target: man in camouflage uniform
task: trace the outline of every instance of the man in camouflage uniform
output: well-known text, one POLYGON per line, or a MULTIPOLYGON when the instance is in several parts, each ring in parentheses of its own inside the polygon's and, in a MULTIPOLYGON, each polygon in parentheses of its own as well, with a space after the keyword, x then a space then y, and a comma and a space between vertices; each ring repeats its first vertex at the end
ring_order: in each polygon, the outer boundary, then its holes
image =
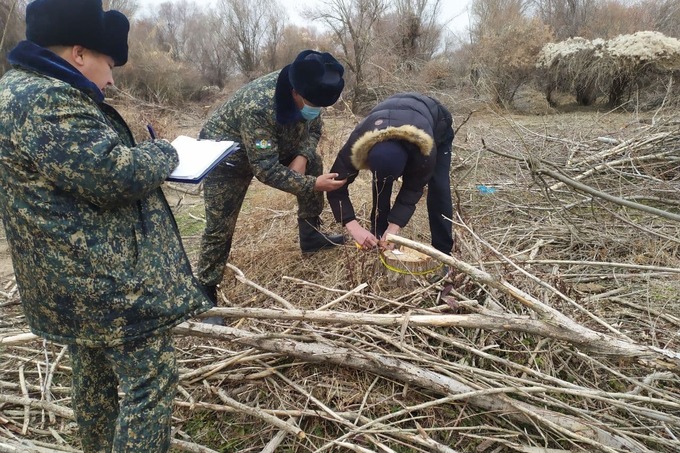
POLYGON ((202 238, 198 267, 198 278, 213 296, 216 292, 216 285, 220 283, 229 254, 238 215, 248 188, 253 176, 267 185, 295 195, 298 202, 298 222, 301 250, 307 253, 344 243, 343 235, 331 236, 319 232, 320 217, 323 207, 323 192, 334 190, 342 186, 343 182, 335 180, 336 174, 323 174, 322 161, 316 149, 322 130, 322 123, 319 115, 321 108, 335 103, 344 87, 343 68, 335 58, 327 53, 305 50, 298 55, 294 61, 281 70, 261 77, 241 88, 223 105, 212 114, 200 133, 200 138, 237 141, 241 149, 225 159, 205 179, 204 190, 206 225, 202 238))
POLYGON ((113 108, 104 103, 103 89, 113 83, 112 68, 127 62, 129 21, 120 11, 103 11, 101 0, 35 0, 26 9, 26 38, 8 54, 13 68, 0 79, 0 207, 27 323, 36 335, 68 345, 73 367, 73 407, 85 452, 165 452, 169 449, 172 405, 179 379, 170 328, 212 306, 193 276, 172 214, 160 186, 178 163, 177 151, 165 140, 153 140, 136 145, 128 126, 113 108), (118 389, 125 393, 119 402, 118 389))

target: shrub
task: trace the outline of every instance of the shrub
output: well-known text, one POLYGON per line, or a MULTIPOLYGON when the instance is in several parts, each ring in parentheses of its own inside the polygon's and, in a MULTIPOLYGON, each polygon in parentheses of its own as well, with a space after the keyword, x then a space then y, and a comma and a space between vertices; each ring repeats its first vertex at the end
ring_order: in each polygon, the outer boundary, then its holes
POLYGON ((204 84, 200 74, 194 69, 181 62, 173 61, 168 53, 154 50, 135 49, 131 54, 128 63, 122 68, 117 76, 117 83, 119 87, 129 92, 135 96, 155 103, 177 105, 187 100, 197 100, 200 96, 204 84))
POLYGON ((536 63, 545 73, 547 100, 552 103, 552 91, 558 89, 573 92, 579 104, 586 105, 593 103, 598 91, 607 94, 609 107, 619 107, 626 101, 633 89, 644 89, 655 83, 660 76, 669 75, 680 69, 680 41, 657 32, 645 31, 632 34, 618 36, 608 41, 598 40, 589 41, 583 38, 575 38, 545 45, 541 51, 536 63))

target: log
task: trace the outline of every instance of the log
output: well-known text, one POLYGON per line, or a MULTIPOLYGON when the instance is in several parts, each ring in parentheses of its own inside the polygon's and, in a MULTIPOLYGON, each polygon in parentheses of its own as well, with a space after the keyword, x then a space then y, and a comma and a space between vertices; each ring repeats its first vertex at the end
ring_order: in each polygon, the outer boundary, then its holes
POLYGON ((4 337, 0 337, 0 345, 8 346, 21 344, 41 338, 36 335, 32 333, 22 333, 18 334, 4 337))

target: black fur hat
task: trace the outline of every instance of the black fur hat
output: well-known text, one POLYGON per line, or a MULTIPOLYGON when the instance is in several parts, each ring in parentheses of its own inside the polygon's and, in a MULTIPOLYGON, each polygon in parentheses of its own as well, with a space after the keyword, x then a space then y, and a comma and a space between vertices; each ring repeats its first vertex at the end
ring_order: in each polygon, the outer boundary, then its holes
POLYGON ((311 50, 305 50, 300 53, 288 67, 288 73, 290 84, 302 97, 316 106, 325 107, 332 105, 337 101, 344 87, 344 68, 332 55, 326 52, 322 53, 311 50))
POLYGON ((28 4, 26 11, 26 39, 38 45, 44 47, 59 45, 80 45, 84 47, 104 54, 112 58, 116 66, 123 66, 128 60, 128 43, 129 21, 123 13, 115 10, 103 11, 102 0, 35 0, 28 4))

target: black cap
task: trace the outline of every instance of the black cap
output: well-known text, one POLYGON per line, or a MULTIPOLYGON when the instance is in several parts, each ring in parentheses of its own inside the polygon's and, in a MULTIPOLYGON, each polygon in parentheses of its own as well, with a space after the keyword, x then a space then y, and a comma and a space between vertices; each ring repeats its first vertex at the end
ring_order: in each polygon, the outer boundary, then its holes
POLYGON ((311 50, 305 50, 300 53, 293 62, 287 67, 290 84, 302 97, 317 106, 324 107, 332 105, 337 101, 344 87, 344 67, 328 52, 323 53, 311 50))

